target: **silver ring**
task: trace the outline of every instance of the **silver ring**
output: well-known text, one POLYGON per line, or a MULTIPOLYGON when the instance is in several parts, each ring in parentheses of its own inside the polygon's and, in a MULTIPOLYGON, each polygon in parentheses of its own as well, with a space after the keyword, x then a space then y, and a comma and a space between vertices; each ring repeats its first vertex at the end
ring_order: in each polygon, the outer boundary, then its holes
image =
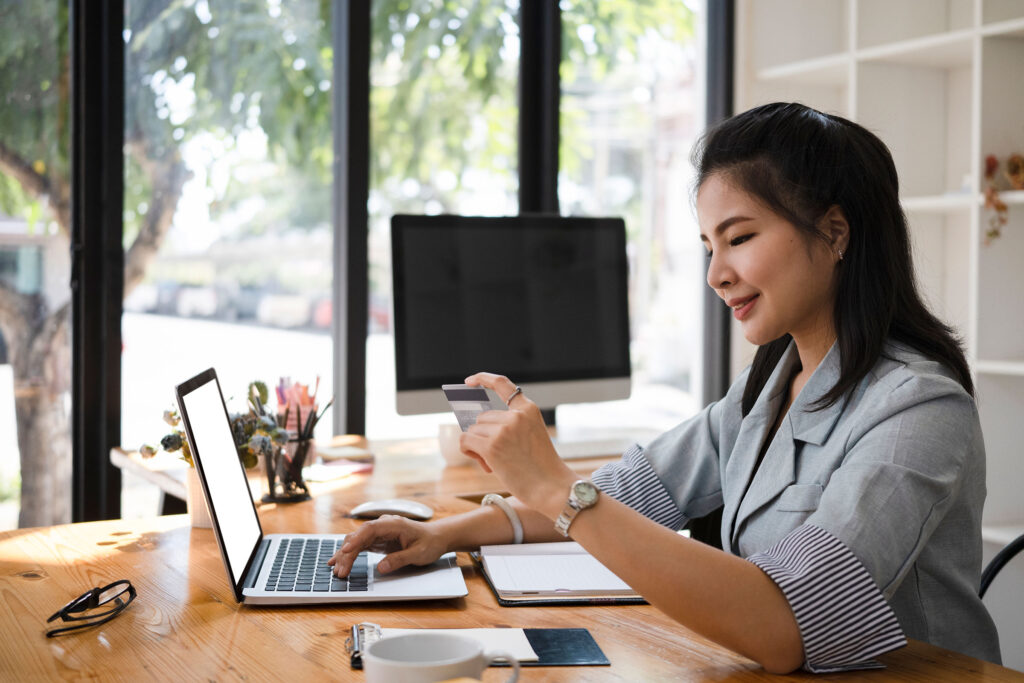
POLYGON ((512 400, 518 395, 522 393, 521 387, 517 385, 514 390, 512 394, 505 400, 507 406, 509 407, 512 400))

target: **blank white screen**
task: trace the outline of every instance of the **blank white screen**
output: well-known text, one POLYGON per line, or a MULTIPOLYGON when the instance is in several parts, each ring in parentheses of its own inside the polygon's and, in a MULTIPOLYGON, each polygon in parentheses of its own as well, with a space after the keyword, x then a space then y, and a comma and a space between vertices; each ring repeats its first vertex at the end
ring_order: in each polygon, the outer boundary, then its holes
POLYGON ((233 581, 237 585, 250 555, 260 536, 260 529, 247 480, 239 460, 216 381, 212 379, 182 397, 194 440, 190 444, 194 458, 198 457, 202 467, 223 545, 226 551, 233 581))

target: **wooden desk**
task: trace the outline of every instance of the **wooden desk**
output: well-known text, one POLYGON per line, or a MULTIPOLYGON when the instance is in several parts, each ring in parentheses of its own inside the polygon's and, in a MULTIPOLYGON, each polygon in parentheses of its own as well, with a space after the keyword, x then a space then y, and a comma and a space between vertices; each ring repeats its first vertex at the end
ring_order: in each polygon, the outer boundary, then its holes
MULTIPOLYGON (((752 663, 689 632, 649 606, 565 607, 500 607, 467 557, 459 555, 470 593, 465 599, 398 604, 289 608, 254 608, 235 604, 212 531, 191 528, 185 515, 138 520, 98 522, 2 532, 0 543, 0 680, 78 679, 273 680, 363 680, 363 673, 351 670, 343 645, 353 622, 372 621, 387 627, 548 627, 587 626, 612 663, 610 667, 564 668, 523 668, 522 681, 766 680, 774 678, 752 663), (89 588, 123 578, 133 581, 139 596, 123 614, 100 628, 47 640, 45 619, 60 606, 89 588)), ((367 497, 397 496, 421 498, 444 516, 474 507, 455 493, 497 490, 496 480, 473 467, 443 468, 436 456, 418 458, 412 453, 405 459, 380 458, 375 473, 313 486, 314 500, 289 506, 265 505, 259 508, 264 531, 346 532, 360 523, 345 516, 348 510, 367 497)), ((915 641, 908 647, 884 657, 888 670, 821 677, 797 674, 793 680, 1024 681, 1022 674, 915 641)), ((595 460, 571 463, 583 474, 595 468, 595 460)), ((503 672, 488 671, 484 680, 498 680, 503 672)))

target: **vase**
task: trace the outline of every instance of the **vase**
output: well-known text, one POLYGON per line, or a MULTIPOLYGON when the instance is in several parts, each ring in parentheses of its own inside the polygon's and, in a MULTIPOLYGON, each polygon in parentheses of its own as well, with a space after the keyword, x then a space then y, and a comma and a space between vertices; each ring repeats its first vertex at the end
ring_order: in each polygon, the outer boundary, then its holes
POLYGON ((191 526, 195 528, 212 528, 212 521, 199 477, 194 467, 188 467, 186 481, 186 498, 187 508, 191 522, 191 526))

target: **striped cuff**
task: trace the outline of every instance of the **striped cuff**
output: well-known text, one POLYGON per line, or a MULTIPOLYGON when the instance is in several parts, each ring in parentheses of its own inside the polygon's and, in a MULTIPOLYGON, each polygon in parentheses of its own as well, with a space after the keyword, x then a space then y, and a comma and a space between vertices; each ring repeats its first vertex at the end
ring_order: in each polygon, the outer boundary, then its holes
POLYGON ((803 642, 805 658, 804 668, 813 673, 820 673, 885 667, 871 658, 906 645, 907 641, 896 617, 866 569, 842 541, 823 529, 805 524, 794 530, 773 547, 748 559, 764 571, 782 590, 796 618, 803 642))
POLYGON ((675 502, 646 458, 641 447, 634 445, 625 452, 620 460, 603 466, 593 473, 591 480, 601 491, 664 526, 677 530, 682 527, 685 519, 675 502))

